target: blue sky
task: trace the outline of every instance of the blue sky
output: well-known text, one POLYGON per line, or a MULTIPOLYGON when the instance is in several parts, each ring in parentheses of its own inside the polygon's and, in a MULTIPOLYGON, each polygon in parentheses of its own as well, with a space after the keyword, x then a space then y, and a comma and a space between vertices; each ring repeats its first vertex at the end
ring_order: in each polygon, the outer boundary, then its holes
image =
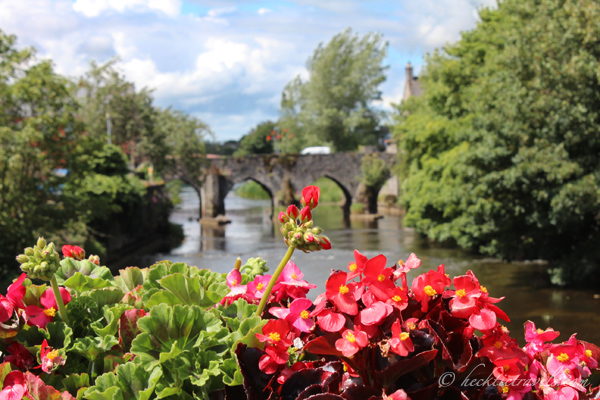
POLYGON ((399 101, 404 87, 404 68, 409 60, 418 72, 422 66, 424 54, 459 38, 461 31, 472 29, 477 23, 477 8, 495 5, 495 0, 300 0, 276 1, 228 0, 0 0, 0 30, 18 36, 18 46, 36 46, 39 58, 52 58, 59 73, 75 77, 85 73, 91 60, 102 62, 116 56, 120 57, 119 68, 138 88, 146 87, 154 89, 155 104, 165 107, 170 106, 196 116, 209 124, 218 141, 238 139, 259 122, 277 119, 281 93, 284 86, 298 74, 307 78, 305 63, 320 42, 327 42, 336 34, 349 27, 356 33, 380 32, 389 43, 388 54, 384 64, 389 66, 386 83, 381 85, 382 99, 377 106, 389 111, 391 104, 399 101))

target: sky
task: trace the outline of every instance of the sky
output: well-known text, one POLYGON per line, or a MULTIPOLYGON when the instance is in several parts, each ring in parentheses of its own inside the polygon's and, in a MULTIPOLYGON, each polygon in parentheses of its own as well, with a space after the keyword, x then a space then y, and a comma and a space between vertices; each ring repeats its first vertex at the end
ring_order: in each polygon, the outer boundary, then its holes
POLYGON ((238 140, 260 122, 278 119, 282 89, 297 75, 307 79, 306 62, 320 43, 327 43, 333 36, 349 27, 359 36, 378 31, 390 45, 383 65, 388 66, 387 79, 381 86, 382 98, 376 106, 391 112, 391 104, 400 102, 404 88, 406 62, 411 62, 417 75, 423 66, 425 54, 460 38, 460 32, 474 28, 478 20, 478 8, 495 5, 495 0, 284 0, 280 1, 232 0, 0 0, 0 30, 18 37, 17 47, 35 46, 39 58, 53 60, 57 72, 74 78, 85 74, 92 59, 101 63, 119 56, 118 69, 139 88, 152 88, 156 106, 173 108, 190 114, 209 124, 217 141, 238 140))

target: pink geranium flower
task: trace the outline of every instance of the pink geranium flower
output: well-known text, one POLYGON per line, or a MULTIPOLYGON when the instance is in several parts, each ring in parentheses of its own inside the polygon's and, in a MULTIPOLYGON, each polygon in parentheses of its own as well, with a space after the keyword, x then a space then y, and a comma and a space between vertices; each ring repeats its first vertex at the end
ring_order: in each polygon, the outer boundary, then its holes
MULTIPOLYGON (((49 288, 41 295, 40 302, 44 309, 34 305, 29 306, 24 310, 28 318, 27 323, 30 325, 34 325, 40 328, 45 328, 48 323, 53 321, 54 317, 58 311, 58 306, 53 292, 51 288, 49 288)), ((59 289, 64 305, 68 304, 71 300, 71 296, 67 289, 60 287, 59 289)))
POLYGON ((390 346, 392 351, 400 356, 404 357, 414 350, 414 346, 410 336, 409 332, 403 332, 401 325, 399 320, 396 320, 392 326, 392 336, 389 341, 390 346))
POLYGON ((65 364, 65 359, 60 355, 58 350, 52 349, 52 347, 48 345, 46 339, 44 339, 41 346, 41 351, 40 355, 41 359, 41 367, 44 372, 50 373, 57 367, 65 364))
POLYGON ((341 352, 346 357, 351 357, 357 353, 360 349, 365 347, 368 343, 368 338, 366 333, 362 331, 350 330, 345 330, 342 334, 342 338, 338 339, 335 343, 336 349, 341 352))
POLYGON ((268 310, 273 315, 279 318, 284 319, 302 332, 310 332, 313 328, 315 324, 313 319, 312 319, 308 310, 312 305, 312 301, 305 298, 300 298, 295 300, 291 303, 289 308, 279 307, 273 307, 268 310))
POLYGON ((24 374, 20 371, 13 371, 9 373, 4 377, 3 388, 0 393, 0 400, 19 400, 27 397, 28 391, 24 374))
POLYGON ((347 280, 347 276, 346 272, 340 271, 332 273, 326 283, 326 297, 330 300, 343 312, 350 315, 354 315, 358 314, 358 305, 355 297, 356 285, 346 284, 347 280))
POLYGON ((247 284, 247 293, 257 299, 261 299, 263 296, 267 286, 271 278, 271 275, 265 275, 263 276, 257 275, 253 281, 247 284))

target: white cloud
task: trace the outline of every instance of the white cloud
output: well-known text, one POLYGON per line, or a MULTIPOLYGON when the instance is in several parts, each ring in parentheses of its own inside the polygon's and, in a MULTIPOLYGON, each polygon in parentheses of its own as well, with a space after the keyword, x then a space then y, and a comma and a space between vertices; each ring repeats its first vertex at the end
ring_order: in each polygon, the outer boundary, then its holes
POLYGON ((129 11, 140 11, 144 12, 149 10, 162 12, 171 17, 178 16, 181 6, 181 0, 76 0, 73 4, 73 9, 87 17, 97 17, 105 11, 115 11, 122 13, 129 11))
POLYGON ((282 88, 297 75, 307 78, 306 61, 320 42, 326 42, 334 35, 350 26, 359 34, 380 31, 390 43, 388 79, 381 87, 383 94, 379 106, 386 110, 401 97, 404 81, 404 67, 409 60, 419 71, 423 54, 447 42, 456 40, 461 32, 475 26, 478 17, 475 11, 480 5, 494 5, 496 0, 401 0, 394 4, 386 0, 334 0, 326 3, 321 0, 294 0, 266 8, 262 2, 251 0, 0 0, 0 25, 5 32, 17 34, 19 45, 36 46, 40 58, 52 58, 59 73, 75 76, 84 74, 91 59, 103 62, 116 55, 122 60, 118 68, 139 87, 153 88, 157 105, 166 106, 170 105, 204 119, 216 133, 218 140, 238 138, 261 120, 276 119, 282 88), (201 13, 186 10, 182 15, 181 8, 197 3, 201 13))

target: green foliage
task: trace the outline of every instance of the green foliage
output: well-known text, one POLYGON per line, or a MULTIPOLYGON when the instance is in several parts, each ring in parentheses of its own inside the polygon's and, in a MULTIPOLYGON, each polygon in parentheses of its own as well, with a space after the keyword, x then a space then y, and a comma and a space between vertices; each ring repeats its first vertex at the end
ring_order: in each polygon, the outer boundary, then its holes
POLYGON ((406 223, 435 240, 455 242, 462 246, 507 259, 542 258, 553 261, 560 267, 553 270, 555 283, 587 279, 600 265, 600 225, 597 217, 600 213, 600 158, 600 81, 600 51, 596 39, 600 33, 600 4, 569 0, 561 2, 507 0, 499 3, 498 10, 482 10, 478 28, 464 34, 459 42, 431 55, 421 79, 425 89, 424 95, 403 104, 398 113, 395 133, 404 151, 406 223))
POLYGON ((334 203, 338 203, 344 201, 344 195, 338 184, 332 180, 326 177, 322 177, 313 182, 312 185, 318 186, 321 190, 320 203, 327 203, 329 202, 334 203))
POLYGON ((269 195, 261 185, 256 182, 252 180, 248 180, 235 189, 235 194, 240 197, 247 199, 266 200, 271 199, 269 195))
POLYGON ((378 86, 385 80, 385 68, 381 64, 386 54, 387 44, 383 42, 381 35, 370 33, 361 38, 349 29, 333 37, 327 45, 320 44, 306 64, 311 77, 305 83, 298 76, 285 87, 282 95, 280 129, 289 131, 291 135, 284 136, 281 146, 283 152, 299 152, 303 147, 318 145, 331 145, 338 151, 347 151, 354 150, 361 144, 377 144, 380 113, 369 104, 374 100, 379 100, 381 96, 378 86))
POLYGON ((254 154, 269 154, 274 153, 273 143, 275 138, 273 132, 276 126, 276 124, 270 121, 266 121, 259 124, 241 139, 239 148, 235 151, 234 155, 239 156, 244 156, 254 154))
POLYGON ((367 187, 377 190, 377 191, 383 187, 390 176, 390 171, 385 161, 377 157, 377 154, 368 154, 363 157, 361 162, 362 180, 367 187))

